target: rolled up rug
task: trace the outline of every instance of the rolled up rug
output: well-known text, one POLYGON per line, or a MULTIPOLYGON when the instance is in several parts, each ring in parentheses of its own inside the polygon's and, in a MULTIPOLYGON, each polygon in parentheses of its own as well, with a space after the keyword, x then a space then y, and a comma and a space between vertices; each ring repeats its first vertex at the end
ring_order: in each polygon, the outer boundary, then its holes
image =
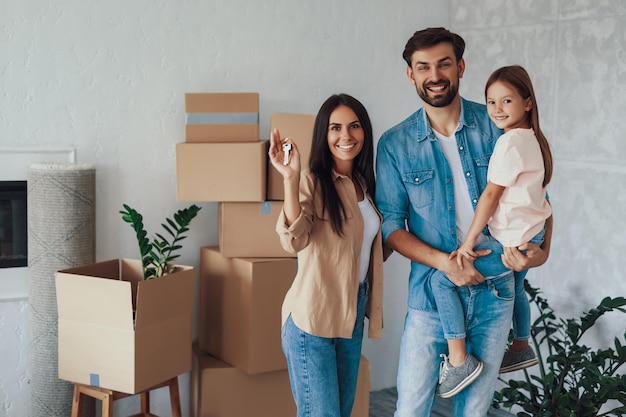
POLYGON ((29 278, 30 332, 31 336, 29 362, 31 393, 32 417, 70 416, 71 412, 73 387, 71 383, 58 379, 58 333, 55 282, 55 271, 95 262, 95 166, 80 164, 51 164, 41 163, 31 165, 28 172, 27 187, 28 255, 29 278))

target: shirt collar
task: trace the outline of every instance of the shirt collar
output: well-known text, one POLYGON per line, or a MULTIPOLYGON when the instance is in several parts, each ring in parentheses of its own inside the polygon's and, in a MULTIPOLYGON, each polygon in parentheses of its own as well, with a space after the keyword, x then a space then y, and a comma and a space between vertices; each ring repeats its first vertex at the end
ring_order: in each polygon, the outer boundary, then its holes
POLYGON ((466 112, 465 109, 468 101, 461 97, 461 111, 458 130, 461 130, 465 126, 472 128, 476 123, 473 112, 466 112))
POLYGON ((332 177, 334 182, 340 178, 344 178, 349 179, 349 177, 345 175, 338 173, 333 167, 332 170, 332 177))
MULTIPOLYGON (((462 97, 460 97, 461 101, 459 123, 456 132, 460 131, 464 126, 472 127, 476 124, 472 112, 466 112, 465 110, 467 101, 462 97)), ((426 112, 422 106, 421 115, 424 129, 419 129, 418 134, 418 141, 424 140, 430 137, 434 137, 434 133, 431 125, 428 119, 426 112)))

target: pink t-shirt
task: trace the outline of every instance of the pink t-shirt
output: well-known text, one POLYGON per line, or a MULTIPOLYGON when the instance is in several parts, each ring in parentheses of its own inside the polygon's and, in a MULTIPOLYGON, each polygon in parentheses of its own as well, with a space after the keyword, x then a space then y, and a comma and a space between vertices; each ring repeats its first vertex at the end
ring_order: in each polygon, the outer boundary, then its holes
POLYGON ((532 129, 523 129, 519 128, 508 131, 498 139, 489 163, 488 172, 488 181, 501 186, 506 187, 500 199, 498 206, 488 224, 491 235, 506 247, 515 247, 527 242, 542 230, 546 219, 551 215, 551 208, 546 199, 546 188, 542 186, 544 175, 544 168, 541 150, 532 129))

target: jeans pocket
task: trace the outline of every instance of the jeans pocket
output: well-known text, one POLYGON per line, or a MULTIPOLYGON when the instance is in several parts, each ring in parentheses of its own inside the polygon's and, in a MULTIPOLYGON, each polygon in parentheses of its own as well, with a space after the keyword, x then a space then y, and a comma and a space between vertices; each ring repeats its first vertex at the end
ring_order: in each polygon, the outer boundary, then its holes
POLYGON ((513 272, 504 276, 492 279, 489 280, 491 287, 493 293, 496 298, 505 301, 510 301, 514 300, 515 296, 515 284, 513 272))

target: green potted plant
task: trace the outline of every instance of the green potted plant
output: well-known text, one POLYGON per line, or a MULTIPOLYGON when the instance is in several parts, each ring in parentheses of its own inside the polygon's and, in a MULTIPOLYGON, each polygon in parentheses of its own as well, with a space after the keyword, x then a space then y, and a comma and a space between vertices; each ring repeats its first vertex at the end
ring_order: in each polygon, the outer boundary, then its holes
POLYGON ((170 237, 169 239, 158 233, 150 240, 143 224, 143 216, 134 209, 123 203, 124 210, 120 211, 123 220, 131 225, 136 234, 141 260, 144 280, 160 277, 173 272, 173 266, 172 262, 180 256, 176 252, 182 249, 181 241, 187 237, 185 233, 189 231, 189 224, 197 215, 201 208, 194 204, 187 208, 178 210, 173 216, 173 220, 166 217, 166 223, 160 224, 170 237))
POLYGON ((510 410, 515 404, 524 410, 517 413, 517 417, 561 417, 622 416, 626 415, 626 375, 620 372, 622 366, 626 361, 626 333, 614 338, 614 346, 600 349, 593 349, 582 342, 583 335, 605 314, 614 311, 625 312, 626 299, 622 297, 606 297, 594 308, 583 314, 578 318, 558 318, 546 299, 540 296, 540 291, 526 283, 526 290, 530 297, 531 303, 537 307, 539 314, 532 326, 532 340, 535 345, 540 365, 529 372, 524 369, 524 378, 520 380, 499 378, 507 386, 495 392, 493 404, 494 408, 504 407, 510 410))
POLYGON ((119 258, 71 268, 56 272, 55 280, 59 330, 58 334, 59 354, 58 374, 60 379, 131 394, 136 394, 191 370, 193 333, 193 311, 195 288, 195 270, 193 266, 174 264, 192 220, 201 209, 196 205, 178 211, 162 225, 164 232, 152 238, 146 232, 141 214, 124 203, 121 218, 135 229, 141 259, 119 258))

